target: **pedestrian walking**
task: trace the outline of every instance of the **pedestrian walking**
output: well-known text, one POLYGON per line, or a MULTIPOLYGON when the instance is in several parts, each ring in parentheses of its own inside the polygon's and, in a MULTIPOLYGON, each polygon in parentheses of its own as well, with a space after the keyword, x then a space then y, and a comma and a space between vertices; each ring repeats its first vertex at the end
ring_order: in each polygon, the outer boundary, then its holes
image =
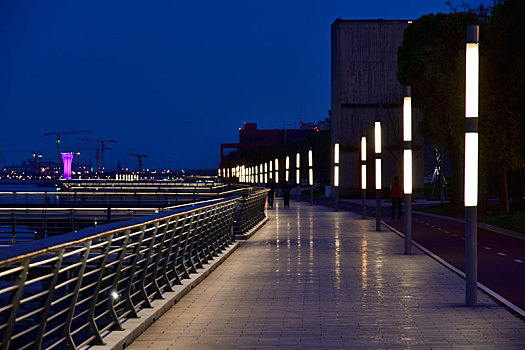
POLYGON ((390 188, 390 195, 392 203, 392 219, 395 219, 396 206, 397 208, 397 213, 398 219, 401 219, 402 213, 401 208, 403 196, 403 191, 399 181, 399 177, 395 175, 394 181, 391 183, 390 188))
POLYGON ((266 184, 266 188, 270 189, 269 190, 268 195, 268 206, 269 208, 273 208, 273 204, 274 200, 275 192, 276 185, 274 180, 273 179, 269 179, 268 183, 266 184))

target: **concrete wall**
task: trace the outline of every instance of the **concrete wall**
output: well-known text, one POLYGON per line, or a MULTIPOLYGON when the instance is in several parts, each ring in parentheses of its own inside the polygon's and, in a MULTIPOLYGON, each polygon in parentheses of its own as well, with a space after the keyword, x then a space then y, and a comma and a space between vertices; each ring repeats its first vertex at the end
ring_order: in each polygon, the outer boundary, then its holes
MULTIPOLYGON (((333 144, 338 139, 341 145, 341 183, 339 193, 344 196, 360 194, 360 140, 362 135, 367 137, 368 150, 367 154, 368 190, 375 189, 374 166, 374 136, 373 129, 374 121, 378 120, 382 122, 383 166, 382 188, 388 188, 395 175, 399 175, 401 182, 403 177, 402 170, 403 153, 402 132, 402 111, 403 89, 397 78, 397 50, 402 42, 404 29, 409 25, 407 20, 338 20, 332 24, 332 92, 331 101, 332 121, 331 134, 333 144)), ((414 147, 414 195, 422 195, 423 175, 422 140, 416 135, 419 113, 414 111, 413 121, 414 147)))

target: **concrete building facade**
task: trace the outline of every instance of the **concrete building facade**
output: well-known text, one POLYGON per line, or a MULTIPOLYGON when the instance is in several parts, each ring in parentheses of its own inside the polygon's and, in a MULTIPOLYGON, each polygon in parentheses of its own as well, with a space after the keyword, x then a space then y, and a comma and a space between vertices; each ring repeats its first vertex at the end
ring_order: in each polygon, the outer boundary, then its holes
MULTIPOLYGON (((337 139, 340 143, 340 196, 354 196, 361 192, 360 147, 361 136, 367 136, 367 189, 372 192, 375 188, 374 134, 373 127, 376 120, 382 121, 382 188, 387 189, 397 174, 403 182, 403 153, 402 120, 403 88, 397 78, 397 50, 403 39, 403 31, 411 22, 407 20, 344 20, 338 19, 332 24, 331 41, 331 133, 332 145, 337 139)), ((417 134, 417 122, 420 113, 413 109, 412 128, 413 132, 414 186, 414 195, 423 195, 423 165, 422 140, 417 134)))

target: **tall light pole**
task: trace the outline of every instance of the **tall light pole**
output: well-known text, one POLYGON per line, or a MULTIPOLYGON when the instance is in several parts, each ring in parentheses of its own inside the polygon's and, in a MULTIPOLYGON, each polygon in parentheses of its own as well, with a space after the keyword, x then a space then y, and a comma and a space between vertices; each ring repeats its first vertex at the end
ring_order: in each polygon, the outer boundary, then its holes
POLYGON ((411 90, 410 86, 405 86, 404 89, 403 114, 403 124, 404 158, 404 174, 403 178, 404 180, 405 208, 404 224, 405 246, 405 254, 411 254, 412 219, 412 213, 411 209, 412 199, 412 151, 411 147, 412 135, 412 131, 411 120, 412 122, 411 90))
POLYGON ((264 183, 267 184, 268 182, 268 164, 266 161, 264 164, 264 183))
POLYGON ((313 178, 313 154, 311 146, 308 152, 308 156, 309 176, 310 196, 310 205, 313 206, 313 187, 314 183, 313 178))
POLYGON ((263 165, 262 163, 258 166, 260 167, 259 178, 259 183, 264 183, 264 174, 263 165))
POLYGON ((380 231, 381 229, 381 179, 381 125, 379 121, 376 121, 374 129, 375 139, 375 178, 376 200, 376 231, 380 231))
POLYGON ((272 165, 273 167, 273 162, 271 160, 267 163, 269 163, 269 179, 271 180, 273 177, 273 172, 272 165))
POLYGON ((290 160, 288 155, 287 154, 285 161, 285 179, 288 183, 289 179, 289 172, 290 160))
POLYGON ((366 137, 362 135, 361 140, 361 178, 362 200, 362 218, 365 219, 366 217, 366 190, 367 186, 366 179, 367 174, 366 169, 366 156, 367 152, 366 145, 366 137))
POLYGON ((278 158, 276 158, 275 161, 275 183, 277 184, 279 181, 279 175, 278 171, 279 169, 278 162, 278 158))
POLYGON ((478 99, 479 77, 479 28, 477 25, 467 26, 466 55, 466 90, 465 113, 466 120, 465 143, 464 201, 465 209, 465 254, 466 264, 465 268, 466 278, 466 302, 467 306, 477 306, 477 213, 478 191, 478 99))
POLYGON ((301 187, 300 180, 300 152, 297 152, 296 157, 296 177, 297 195, 297 201, 300 201, 300 191, 301 187))
POLYGON ((338 211, 338 199, 339 193, 338 195, 339 181, 339 163, 340 159, 339 158, 340 146, 339 141, 336 141, 334 145, 334 207, 335 211, 338 211))

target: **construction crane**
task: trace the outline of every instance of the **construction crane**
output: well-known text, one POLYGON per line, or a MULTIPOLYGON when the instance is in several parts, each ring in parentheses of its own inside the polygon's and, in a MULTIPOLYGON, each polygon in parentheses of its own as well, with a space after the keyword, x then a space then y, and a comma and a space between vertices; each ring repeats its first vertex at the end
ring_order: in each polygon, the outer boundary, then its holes
POLYGON ((76 134, 83 133, 87 133, 91 131, 89 130, 82 130, 78 131, 72 131, 56 132, 52 132, 44 133, 44 136, 56 135, 57 151, 57 163, 60 164, 61 162, 61 154, 60 150, 61 140, 61 135, 76 134))
MULTIPOLYGON (((88 141, 99 142, 100 146, 101 164, 102 169, 106 168, 105 167, 104 162, 104 155, 106 150, 110 150, 113 148, 106 147, 105 143, 108 142, 115 143, 118 141, 111 139, 102 139, 84 138, 77 138, 80 140, 84 141, 88 141)), ((98 160, 97 162, 97 169, 98 167, 98 160)))
MULTIPOLYGON (((80 150, 86 150, 95 151, 96 167, 97 170, 99 167, 100 152, 100 148, 98 147, 92 148, 94 147, 76 147, 77 152, 76 150, 77 155, 80 155, 80 150)), ((112 150, 112 148, 108 147, 106 147, 105 150, 112 150)))
POLYGON ((127 155, 132 156, 134 156, 138 158, 139 169, 140 173, 143 169, 142 168, 142 158, 147 158, 147 155, 143 154, 129 153, 127 153, 127 155))

